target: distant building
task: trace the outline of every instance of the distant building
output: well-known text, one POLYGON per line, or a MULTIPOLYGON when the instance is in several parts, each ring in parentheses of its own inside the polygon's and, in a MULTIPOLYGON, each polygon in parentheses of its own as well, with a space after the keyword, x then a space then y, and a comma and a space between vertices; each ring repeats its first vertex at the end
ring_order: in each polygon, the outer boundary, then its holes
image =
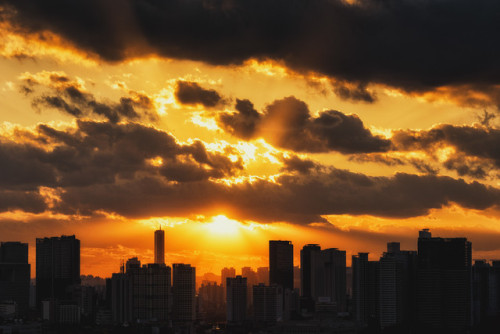
POLYGON ((164 230, 159 229, 154 232, 154 263, 159 264, 165 264, 165 235, 164 230))
POLYGON ((257 268, 257 283, 262 283, 266 285, 269 285, 269 268, 267 267, 261 267, 257 268))
POLYGON ((37 304, 39 308, 43 300, 57 300, 67 302, 71 301, 78 302, 75 292, 80 283, 80 241, 73 236, 66 236, 36 239, 36 286, 37 304))
POLYGON ((196 275, 195 268, 188 264, 178 264, 173 264, 173 302, 172 321, 180 323, 189 323, 195 321, 196 309, 195 299, 196 275))
POLYGON ((471 260, 471 243, 465 238, 433 238, 428 230, 422 230, 419 235, 418 244, 418 275, 417 284, 418 288, 417 303, 418 325, 424 330, 463 333, 472 325, 471 298, 471 260))
POLYGON ((232 268, 226 268, 226 267, 221 270, 221 285, 225 287, 226 285, 226 280, 228 277, 233 278, 237 275, 236 274, 235 268, 231 267, 232 268))
POLYGON ((278 285, 266 286, 262 283, 253 287, 254 312, 254 322, 263 326, 273 325, 280 321, 283 321, 283 287, 278 285))
POLYGON ((226 297, 227 319, 228 322, 234 322, 241 323, 246 320, 247 310, 247 277, 237 276, 234 278, 227 278, 226 283, 226 297))
POLYGON ((204 282, 199 289, 198 296, 199 294, 200 311, 204 319, 223 321, 226 317, 226 306, 224 289, 226 289, 221 285, 219 285, 215 282, 204 282))
POLYGON ((246 278, 247 280, 247 310, 250 310, 253 304, 253 286, 258 284, 259 282, 258 283, 257 273, 250 267, 243 267, 242 270, 242 274, 241 276, 246 278))
POLYGON ((352 275, 353 279, 352 286, 353 295, 352 300, 353 306, 354 320, 358 323, 371 326, 374 325, 378 327, 379 304, 378 300, 379 296, 378 286, 379 287, 379 261, 368 261, 368 253, 358 253, 358 255, 352 255, 352 275))
POLYGON ((417 264, 417 251, 400 251, 400 243, 392 242, 387 244, 387 250, 380 259, 379 270, 379 313, 380 325, 382 328, 393 327, 397 327, 401 330, 407 330, 415 327, 416 309, 416 286, 417 264))
POLYGON ((17 242, 2 242, 0 245, 0 301, 5 307, 4 317, 13 310, 13 315, 24 315, 28 312, 29 308, 30 280, 30 265, 28 262, 28 244, 17 242))
POLYGON ((271 240, 269 242, 269 280, 271 285, 275 284, 280 285, 285 289, 293 290, 294 286, 294 277, 293 254, 293 245, 291 241, 271 240))

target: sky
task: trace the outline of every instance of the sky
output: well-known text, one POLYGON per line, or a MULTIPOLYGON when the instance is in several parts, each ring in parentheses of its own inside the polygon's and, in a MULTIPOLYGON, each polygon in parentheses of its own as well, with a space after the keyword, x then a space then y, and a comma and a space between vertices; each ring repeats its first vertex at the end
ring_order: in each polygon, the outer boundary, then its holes
POLYGON ((292 240, 296 265, 300 264, 299 250, 307 243, 346 250, 348 265, 352 254, 369 251, 371 260, 380 257, 388 242, 399 241, 403 249, 416 249, 418 230, 428 227, 435 237, 467 237, 472 243, 474 259, 500 259, 500 45, 498 41, 500 2, 489 0, 166 0, 0 0, 0 240, 29 242, 33 276, 36 238, 75 234, 81 241, 81 273, 107 277, 119 270, 120 262, 136 255, 144 263, 153 262, 153 231, 161 226, 166 232, 166 263, 189 263, 197 267, 197 274, 219 273, 223 267, 268 266, 268 239, 292 240))

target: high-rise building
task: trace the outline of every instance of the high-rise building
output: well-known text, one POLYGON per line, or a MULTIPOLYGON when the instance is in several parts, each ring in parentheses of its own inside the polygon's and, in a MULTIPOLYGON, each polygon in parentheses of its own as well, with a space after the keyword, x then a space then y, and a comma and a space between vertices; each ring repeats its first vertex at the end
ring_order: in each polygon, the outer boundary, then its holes
POLYGON ((321 250, 320 246, 316 244, 308 244, 303 247, 300 253, 300 257, 301 283, 301 297, 312 298, 313 294, 312 294, 315 284, 314 280, 315 278, 314 272, 316 268, 316 264, 317 256, 321 250))
POLYGON ((418 273, 417 284, 418 288, 417 299, 417 305, 418 325, 424 330, 451 332, 465 332, 472 323, 471 301, 471 243, 465 238, 433 238, 428 230, 424 230, 419 233, 418 246, 418 273))
POLYGON ((294 286, 293 246, 292 241, 270 240, 269 243, 269 280, 271 285, 275 284, 280 285, 285 289, 293 290, 294 286))
POLYGON ((133 320, 150 320, 165 321, 170 320, 171 290, 171 267, 156 263, 145 265, 139 268, 132 268, 126 273, 130 280, 131 296, 131 316, 133 320))
POLYGON ((164 230, 159 229, 155 231, 154 236, 154 263, 159 264, 165 264, 165 235, 164 230))
POLYGON ((352 287, 353 295, 352 299, 354 318, 358 323, 370 325, 378 321, 378 301, 379 293, 378 289, 379 283, 379 261, 368 261, 368 253, 358 253, 358 255, 352 255, 352 270, 353 280, 352 287))
POLYGON ((2 242, 0 245, 0 301, 12 305, 13 309, 15 315, 25 315, 29 308, 30 278, 30 265, 28 262, 28 244, 17 242, 2 242))
POLYGON ((379 266, 379 313, 380 325, 382 328, 393 327, 397 327, 402 330, 415 327, 416 303, 416 281, 417 251, 400 251, 400 243, 392 242, 387 244, 387 250, 380 259, 379 266))
POLYGON ((491 293, 492 284, 490 284, 490 279, 493 275, 492 274, 491 266, 486 260, 476 260, 472 268, 473 282, 472 296, 473 304, 473 321, 475 326, 483 324, 490 314, 490 305, 492 301, 490 297, 491 293))
POLYGON ((221 270, 221 284, 222 286, 226 286, 226 280, 228 277, 232 278, 236 277, 236 272, 234 267, 228 268, 226 267, 221 270))
POLYGON ((195 313, 196 309, 195 300, 196 275, 195 268, 188 264, 178 264, 173 264, 173 308, 172 317, 173 321, 180 323, 193 322, 195 319, 195 313))
POLYGON ((264 325, 271 325, 283 320, 283 299, 284 299, 282 286, 276 285, 266 286, 261 283, 258 285, 253 287, 253 294, 254 306, 253 304, 254 321, 259 324, 264 325))
POLYGON ((227 318, 227 322, 238 322, 240 323, 246 320, 247 308, 247 277, 237 276, 234 278, 227 278, 226 283, 226 296, 227 318))
POLYGON ((324 301, 328 300, 331 303, 335 304, 337 311, 342 312, 346 311, 346 252, 335 248, 324 249, 315 255, 319 258, 316 261, 316 269, 315 274, 317 284, 313 292, 313 296, 316 301, 320 298, 324 301))
POLYGON ((80 283, 80 241, 73 235, 71 236, 66 236, 36 239, 36 286, 37 304, 39 308, 42 301, 46 300, 69 301, 75 301, 75 292, 80 283))
POLYGON ((119 273, 113 273, 111 279, 110 289, 111 291, 110 295, 111 303, 112 321, 117 324, 123 324, 127 322, 131 321, 132 317, 131 306, 132 306, 130 281, 129 277, 126 273, 123 272, 119 273))

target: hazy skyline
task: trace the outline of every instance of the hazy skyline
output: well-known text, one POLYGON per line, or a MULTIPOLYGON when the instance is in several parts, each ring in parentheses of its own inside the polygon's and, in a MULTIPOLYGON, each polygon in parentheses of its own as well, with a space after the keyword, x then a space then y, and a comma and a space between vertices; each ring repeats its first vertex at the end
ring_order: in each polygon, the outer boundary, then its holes
POLYGON ((474 258, 500 258, 500 131, 498 113, 500 102, 500 45, 497 40, 499 3, 485 0, 402 1, 282 0, 257 2, 245 0, 144 1, 126 0, 118 6, 112 1, 0 0, 0 200, 0 240, 28 242, 32 272, 35 264, 35 238, 75 234, 81 241, 81 273, 108 276, 119 269, 120 261, 137 255, 144 263, 153 262, 153 232, 160 224, 165 231, 165 263, 191 263, 199 273, 220 271, 221 267, 267 266, 268 240, 292 240, 296 266, 302 246, 311 242, 347 250, 347 259, 359 252, 370 252, 377 259, 390 241, 400 241, 402 249, 415 249, 419 229, 430 228, 436 236, 466 237, 472 242, 474 258))

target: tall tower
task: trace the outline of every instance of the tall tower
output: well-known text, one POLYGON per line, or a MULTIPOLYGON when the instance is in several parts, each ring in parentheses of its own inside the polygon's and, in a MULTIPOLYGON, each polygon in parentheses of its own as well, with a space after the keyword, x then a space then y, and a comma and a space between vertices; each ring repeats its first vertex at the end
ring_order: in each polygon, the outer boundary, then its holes
POLYGON ((291 241, 271 240, 269 242, 269 262, 270 284, 274 284, 281 285, 285 289, 293 290, 293 278, 294 274, 293 261, 293 245, 291 241))
POLYGON ((161 230, 161 226, 160 229, 155 231, 154 236, 154 263, 159 264, 165 264, 165 254, 164 256, 165 241, 164 230, 161 230))

